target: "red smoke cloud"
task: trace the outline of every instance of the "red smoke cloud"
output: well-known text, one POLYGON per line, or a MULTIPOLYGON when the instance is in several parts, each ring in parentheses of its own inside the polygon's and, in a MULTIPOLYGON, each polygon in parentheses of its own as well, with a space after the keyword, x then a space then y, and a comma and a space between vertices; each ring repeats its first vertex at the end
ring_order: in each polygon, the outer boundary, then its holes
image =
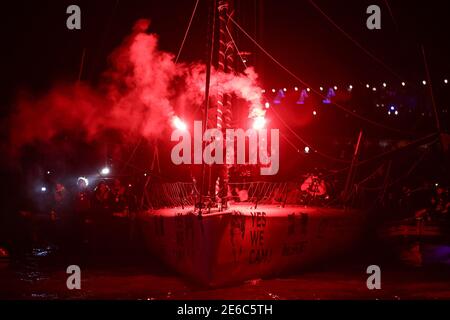
MULTIPOLYGON (((168 128, 171 118, 176 114, 176 110, 185 110, 193 112, 204 100, 205 65, 197 63, 191 64, 175 63, 173 54, 158 49, 158 35, 146 33, 151 23, 147 20, 139 20, 135 25, 132 32, 109 57, 109 68, 104 74, 99 88, 92 88, 83 84, 61 85, 55 87, 46 95, 38 99, 22 97, 18 101, 16 111, 10 119, 10 142, 16 148, 37 141, 48 141, 62 132, 74 130, 84 131, 89 139, 95 139, 103 130, 112 129, 127 134, 149 137, 156 136, 168 128)), ((211 96, 215 95, 219 86, 222 86, 223 92, 232 93, 249 102, 249 116, 253 117, 265 114, 261 102, 261 89, 257 85, 257 74, 251 69, 247 69, 245 75, 225 74, 213 70, 211 81, 211 96)))

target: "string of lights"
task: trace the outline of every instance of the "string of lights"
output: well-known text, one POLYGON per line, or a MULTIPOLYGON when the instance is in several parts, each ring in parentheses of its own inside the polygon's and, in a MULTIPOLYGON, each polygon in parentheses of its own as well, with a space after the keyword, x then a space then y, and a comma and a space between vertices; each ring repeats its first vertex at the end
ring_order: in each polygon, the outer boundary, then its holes
MULTIPOLYGON (((387 115, 398 116, 402 108, 410 114, 415 108, 411 102, 423 97, 424 91, 420 92, 414 91, 413 92, 394 89, 383 81, 381 90, 376 90, 375 86, 372 90, 367 90, 368 93, 362 92, 366 89, 361 86, 346 85, 346 88, 337 90, 342 86, 335 86, 325 89, 322 85, 318 89, 323 92, 325 90, 327 98, 319 102, 313 97, 308 96, 312 89, 295 86, 289 88, 285 87, 278 89, 273 88, 269 90, 262 89, 262 93, 265 97, 265 105, 266 109, 270 108, 272 103, 275 105, 285 105, 281 102, 287 97, 290 102, 292 99, 292 95, 298 95, 296 102, 297 105, 303 105, 308 103, 308 99, 311 103, 334 104, 333 100, 343 99, 348 102, 353 101, 354 94, 353 89, 358 90, 356 94, 356 99, 362 95, 370 94, 370 103, 377 107, 383 107, 387 108, 387 115), (344 93, 343 95, 338 92, 344 93)), ((439 111, 443 114, 448 114, 448 107, 444 104, 439 111)), ((442 88, 446 88, 448 83, 448 79, 444 79, 444 83, 442 88)), ((422 116, 426 115, 425 110, 421 111, 422 116)), ((317 111, 313 110, 313 115, 317 116, 317 111)), ((353 112, 358 112, 354 107, 353 112)), ((365 86, 370 89, 369 85, 365 86)))
MULTIPOLYGON (((390 85, 386 82, 382 82, 379 86, 369 83, 361 84, 359 88, 365 88, 374 91, 374 92, 379 90, 386 89, 390 89, 394 88, 396 89, 400 89, 400 87, 405 88, 409 86, 405 81, 401 81, 399 86, 394 85, 390 85)), ((282 90, 285 92, 292 90, 297 92, 302 90, 302 88, 297 85, 292 87, 284 86, 281 88, 262 89, 262 93, 267 93, 270 91, 275 94, 278 90, 282 90)), ((359 86, 354 84, 342 85, 335 85, 329 87, 335 89, 335 91, 343 87, 350 91, 351 91, 359 86)), ((447 77, 444 77, 440 82, 443 86, 447 87, 449 81, 447 77)), ((425 80, 420 80, 419 83, 423 86, 427 86, 428 82, 425 80)), ((323 92, 327 86, 322 85, 318 87, 319 91, 323 92)), ((305 88, 309 93, 312 89, 312 87, 307 86, 305 88)))

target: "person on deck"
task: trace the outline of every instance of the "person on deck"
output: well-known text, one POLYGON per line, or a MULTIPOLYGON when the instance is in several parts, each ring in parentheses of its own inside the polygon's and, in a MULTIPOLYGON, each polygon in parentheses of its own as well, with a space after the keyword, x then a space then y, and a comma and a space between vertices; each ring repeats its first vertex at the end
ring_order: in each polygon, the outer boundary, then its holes
POLYGON ((318 174, 309 174, 301 185, 300 189, 303 193, 306 204, 321 204, 324 200, 328 199, 327 188, 324 180, 320 178, 318 174))
POLYGON ((94 190, 92 205, 95 212, 93 213, 94 217, 99 218, 105 218, 109 216, 111 212, 110 213, 111 207, 111 191, 105 180, 101 180, 97 186, 94 190))
POLYGON ((91 211, 91 197, 90 193, 88 189, 88 182, 86 178, 79 177, 77 181, 77 190, 74 201, 74 217, 73 222, 75 233, 75 237, 84 242, 89 242, 89 227, 92 222, 91 211))
POLYGON ((236 189, 235 189, 238 196, 239 202, 247 202, 249 199, 248 191, 245 189, 239 189, 237 186, 236 189))
POLYGON ((87 179, 83 178, 78 178, 77 183, 77 194, 76 192, 74 207, 76 215, 77 216, 84 220, 88 218, 89 212, 91 208, 91 204, 90 195, 88 188, 87 189, 88 185, 87 179))
POLYGON ((97 250, 102 251, 109 244, 110 240, 110 231, 112 218, 111 203, 111 193, 110 189, 105 180, 101 180, 97 186, 94 190, 92 201, 92 215, 93 219, 92 228, 91 227, 92 233, 91 240, 95 251, 97 250))
POLYGON ((444 221, 448 219, 448 216, 450 207, 450 203, 448 197, 448 190, 441 186, 436 187, 436 191, 435 195, 431 198, 431 202, 432 206, 430 212, 432 220, 433 219, 441 221, 444 221))
POLYGON ((449 220, 449 215, 450 203, 448 195, 448 190, 441 186, 437 186, 437 187, 433 195, 429 198, 430 204, 428 207, 416 211, 415 215, 416 219, 425 220, 432 221, 430 220, 439 221, 444 221, 449 220))
POLYGON ((119 179, 115 179, 111 191, 111 197, 112 205, 111 203, 112 211, 115 212, 121 212, 125 210, 126 204, 126 189, 121 183, 119 179))
POLYGON ((53 198, 53 203, 52 210, 50 214, 50 219, 54 221, 55 220, 59 217, 60 219, 67 209, 67 192, 63 184, 59 183, 56 183, 53 198))

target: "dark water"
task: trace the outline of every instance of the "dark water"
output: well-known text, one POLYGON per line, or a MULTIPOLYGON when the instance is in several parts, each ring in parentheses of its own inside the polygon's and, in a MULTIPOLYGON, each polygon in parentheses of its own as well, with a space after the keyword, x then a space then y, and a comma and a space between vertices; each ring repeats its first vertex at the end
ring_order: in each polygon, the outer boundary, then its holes
POLYGON ((198 286, 173 273, 143 250, 132 250, 101 256, 95 252, 69 252, 50 245, 40 245, 29 249, 11 259, 0 261, 0 299, 173 299, 356 299, 450 299, 450 267, 443 265, 425 265, 416 245, 407 246, 398 260, 386 254, 387 250, 365 246, 350 255, 278 278, 270 279, 254 279, 238 285, 222 288, 210 289, 198 286), (68 290, 66 286, 66 267, 73 264, 79 265, 82 273, 81 290, 68 290), (366 267, 372 264, 380 265, 381 271, 381 290, 368 290, 366 284, 366 267))

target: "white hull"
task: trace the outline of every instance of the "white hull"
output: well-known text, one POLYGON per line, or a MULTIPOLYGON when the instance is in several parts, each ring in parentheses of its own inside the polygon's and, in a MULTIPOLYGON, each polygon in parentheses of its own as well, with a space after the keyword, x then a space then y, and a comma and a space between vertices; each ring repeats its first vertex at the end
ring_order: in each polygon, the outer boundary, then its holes
POLYGON ((205 214, 200 219, 192 207, 161 209, 141 213, 139 218, 148 247, 168 265, 177 271, 193 280, 209 286, 218 286, 250 279, 272 276, 288 270, 300 268, 349 250, 360 238, 365 220, 365 216, 361 211, 297 206, 261 205, 254 209, 252 204, 233 205, 227 211, 205 214))

